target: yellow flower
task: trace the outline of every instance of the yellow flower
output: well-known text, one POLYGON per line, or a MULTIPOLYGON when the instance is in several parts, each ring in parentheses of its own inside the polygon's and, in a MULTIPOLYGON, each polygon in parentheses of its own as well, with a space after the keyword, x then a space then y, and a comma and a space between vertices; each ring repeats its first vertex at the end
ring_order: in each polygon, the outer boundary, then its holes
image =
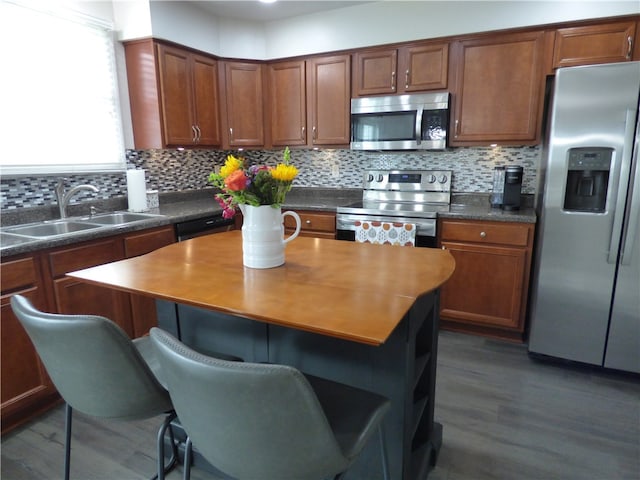
POLYGON ((274 179, 286 182, 290 182, 295 178, 298 173, 298 171, 296 167, 292 165, 287 165, 280 163, 274 168, 270 170, 271 175, 274 179))
POLYGON ((220 177, 224 178, 228 177, 230 174, 239 169, 243 167, 243 161, 237 158, 232 155, 228 155, 225 164, 220 169, 220 177))

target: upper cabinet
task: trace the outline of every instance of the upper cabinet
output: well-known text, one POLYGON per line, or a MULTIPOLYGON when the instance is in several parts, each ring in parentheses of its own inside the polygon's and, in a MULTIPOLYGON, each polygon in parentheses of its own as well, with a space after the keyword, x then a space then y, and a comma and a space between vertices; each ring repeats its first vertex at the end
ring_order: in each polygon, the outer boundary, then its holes
POLYGON ((308 146, 348 145, 350 141, 350 98, 351 64, 349 55, 337 55, 335 56, 318 57, 308 60, 306 65, 307 87, 307 124, 310 130, 308 134, 308 146))
POLYGON ((553 68, 581 65, 629 61, 633 59, 633 53, 636 35, 636 22, 627 20, 615 22, 564 28, 559 29, 555 31, 555 38, 553 58, 553 68))
POLYGON ((269 88, 267 96, 268 97, 271 122, 271 137, 273 146, 284 146, 305 145, 307 141, 306 116, 306 81, 305 60, 288 62, 276 62, 268 65, 269 88))
POLYGON ((267 95, 271 121, 271 142, 273 146, 302 145, 312 146, 341 145, 348 145, 350 140, 350 55, 337 55, 335 56, 317 57, 299 61, 277 62, 268 64, 269 76, 269 87, 267 95))
POLYGON ((224 68, 225 86, 224 90, 225 96, 224 108, 225 112, 222 116, 226 123, 226 140, 225 145, 229 147, 259 147, 265 144, 264 126, 265 122, 263 102, 263 65, 259 63, 247 62, 224 62, 224 68))
POLYGON ((193 145, 220 146, 220 126, 218 112, 218 82, 217 61, 211 58, 161 44, 157 46, 163 123, 167 145, 193 145))
POLYGON ((217 61, 212 57, 196 53, 189 50, 167 45, 150 40, 143 40, 125 43, 125 52, 135 147, 140 149, 147 148, 163 148, 171 146, 188 146, 219 147, 221 143, 219 115, 219 98, 217 61))
POLYGON ((455 82, 453 93, 454 107, 450 141, 451 146, 498 144, 509 145, 523 145, 539 143, 545 79, 544 73, 545 55, 549 46, 544 31, 486 35, 454 42, 452 48, 455 82))
POLYGON ((447 79, 449 44, 440 42, 423 42, 401 46, 399 48, 369 49, 354 53, 353 97, 382 94, 401 94, 411 92, 443 89, 447 89, 447 79))

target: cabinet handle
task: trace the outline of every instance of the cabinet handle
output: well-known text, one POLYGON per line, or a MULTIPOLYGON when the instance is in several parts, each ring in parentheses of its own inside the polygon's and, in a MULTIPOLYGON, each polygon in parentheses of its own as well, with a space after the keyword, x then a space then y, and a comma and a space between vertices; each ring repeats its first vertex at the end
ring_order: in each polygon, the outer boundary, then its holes
POLYGON ((482 231, 481 233, 480 231, 480 236, 481 238, 485 238, 487 236, 486 232, 482 231))
POLYGON ((233 140, 233 128, 229 127, 229 132, 230 140, 233 140))
POLYGON ((409 85, 409 81, 410 71, 408 68, 405 73, 405 89, 408 89, 409 85))
POLYGON ((632 50, 633 44, 633 40, 632 36, 628 36, 627 39, 628 48, 627 50, 626 59, 629 60, 631 59, 632 50))
POLYGON ((454 135, 457 139, 459 132, 459 121, 457 118, 455 121, 455 135, 454 135))
POLYGON ((396 81, 395 80, 396 73, 394 70, 391 75, 391 90, 394 91, 395 89, 395 85, 396 81))
POLYGON ((197 139, 197 134, 196 129, 194 125, 191 126, 193 134, 192 141, 192 143, 196 143, 197 139))
POLYGON ((316 126, 313 126, 312 129, 312 136, 314 143, 317 138, 317 130, 316 126))
POLYGON ((197 133, 197 143, 199 143, 201 139, 201 131, 199 126, 197 125, 195 126, 197 133))
POLYGON ((305 136, 305 128, 303 125, 301 128, 301 139, 304 140, 305 136))

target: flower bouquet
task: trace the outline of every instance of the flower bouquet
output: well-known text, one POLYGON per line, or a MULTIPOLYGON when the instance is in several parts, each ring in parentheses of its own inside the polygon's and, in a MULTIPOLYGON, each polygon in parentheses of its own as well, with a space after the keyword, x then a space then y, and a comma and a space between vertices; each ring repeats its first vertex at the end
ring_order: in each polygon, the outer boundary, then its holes
POLYGON ((208 178, 209 182, 221 191, 214 196, 223 210, 223 217, 229 219, 235 216, 238 205, 248 205, 253 206, 270 205, 276 208, 280 208, 285 199, 286 193, 291 189, 292 183, 298 172, 297 168, 290 164, 290 149, 286 147, 283 154, 283 162, 278 164, 274 167, 263 165, 256 165, 248 166, 245 159, 230 154, 218 173, 211 173, 208 178))

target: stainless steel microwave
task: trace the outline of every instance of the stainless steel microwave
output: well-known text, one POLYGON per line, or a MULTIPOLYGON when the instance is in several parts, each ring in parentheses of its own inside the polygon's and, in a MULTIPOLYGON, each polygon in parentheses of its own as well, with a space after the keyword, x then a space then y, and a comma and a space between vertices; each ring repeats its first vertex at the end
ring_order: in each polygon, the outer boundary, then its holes
POLYGON ((355 98, 351 100, 351 138, 350 147, 354 150, 444 150, 447 146, 447 135, 449 119, 449 100, 450 96, 448 92, 355 98))

